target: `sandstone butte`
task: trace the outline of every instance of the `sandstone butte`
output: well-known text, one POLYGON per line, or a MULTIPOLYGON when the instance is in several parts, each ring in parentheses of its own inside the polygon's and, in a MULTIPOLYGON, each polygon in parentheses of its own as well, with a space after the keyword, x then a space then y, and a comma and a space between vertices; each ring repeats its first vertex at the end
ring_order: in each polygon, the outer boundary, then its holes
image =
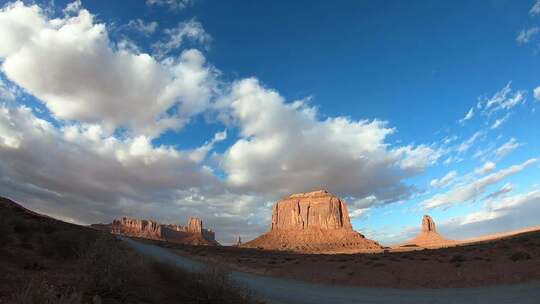
POLYGON ((267 233, 249 242, 238 245, 241 247, 271 250, 280 250, 305 253, 345 253, 381 251, 383 249, 377 242, 367 239, 361 234, 352 229, 347 206, 343 200, 324 190, 294 194, 278 202, 273 206, 271 230, 267 233))
POLYGON ((399 246, 402 247, 414 247, 435 248, 444 247, 454 245, 455 241, 447 239, 438 233, 436 227, 435 223, 432 218, 428 215, 424 215, 422 221, 422 228, 420 233, 414 238, 399 246))
POLYGON ((184 227, 180 225, 172 224, 161 224, 155 221, 143 219, 138 219, 126 217, 113 220, 112 224, 104 225, 91 225, 95 228, 107 230, 114 234, 158 240, 194 245, 219 245, 215 239, 215 233, 211 230, 203 228, 202 220, 197 218, 190 218, 188 225, 184 227))

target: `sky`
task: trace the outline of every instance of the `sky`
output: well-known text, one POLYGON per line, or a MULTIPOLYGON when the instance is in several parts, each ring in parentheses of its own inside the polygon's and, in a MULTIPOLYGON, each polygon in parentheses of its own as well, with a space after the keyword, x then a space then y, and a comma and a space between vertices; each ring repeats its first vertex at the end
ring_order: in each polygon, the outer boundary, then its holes
POLYGON ((402 242, 419 231, 422 215, 431 214, 444 236, 460 239, 540 225, 540 61, 540 1, 374 1, 264 1, 157 0, 123 1, 52 1, 0 2, 0 194, 39 212, 78 224, 104 223, 120 216, 151 218, 162 222, 185 224, 190 216, 199 216, 223 244, 233 243, 238 236, 247 241, 270 229, 271 207, 276 201, 293 193, 325 189, 343 198, 348 204, 354 229, 386 245, 402 242))

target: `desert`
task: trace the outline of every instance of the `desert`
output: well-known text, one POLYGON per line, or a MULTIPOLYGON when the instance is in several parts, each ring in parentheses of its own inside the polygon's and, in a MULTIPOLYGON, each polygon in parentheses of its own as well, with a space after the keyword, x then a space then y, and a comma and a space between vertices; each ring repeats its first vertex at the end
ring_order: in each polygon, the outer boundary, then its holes
POLYGON ((259 0, 255 1, 161 0, 113 1, 95 0, 0 0, 0 304, 263 304, 470 304, 540 304, 540 135, 540 0, 429 1, 377 0, 259 0))

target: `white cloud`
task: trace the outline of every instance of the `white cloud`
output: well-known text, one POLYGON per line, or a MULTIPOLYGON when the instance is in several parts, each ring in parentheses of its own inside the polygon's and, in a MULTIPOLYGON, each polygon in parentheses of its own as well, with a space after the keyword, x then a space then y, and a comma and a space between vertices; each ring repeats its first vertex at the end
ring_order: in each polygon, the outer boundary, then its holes
POLYGON ((474 133, 470 138, 463 142, 459 145, 457 150, 461 153, 465 152, 470 149, 470 148, 480 137, 484 135, 484 132, 482 131, 478 131, 474 133))
POLYGON ((539 14, 540 14, 540 1, 538 0, 537 0, 533 6, 530 10, 529 13, 531 16, 535 16, 539 14))
POLYGON ((540 86, 538 87, 536 87, 533 92, 534 96, 537 101, 540 101, 540 86))
POLYGON ((504 185, 504 186, 490 194, 485 197, 484 200, 492 200, 500 197, 504 195, 513 191, 513 185, 510 183, 508 183, 504 185))
POLYGON ((510 196, 506 196, 499 198, 495 198, 481 210, 468 214, 452 218, 444 223, 439 224, 439 228, 445 231, 447 236, 456 239, 470 238, 472 236, 480 236, 490 234, 510 231, 538 225, 538 215, 540 211, 540 191, 536 190, 531 191, 510 196))
POLYGON ((63 11, 64 14, 67 15, 76 13, 82 8, 82 4, 81 0, 76 0, 72 2, 67 4, 63 11))
POLYGON ((478 199, 486 191, 487 187, 497 183, 502 180, 510 176, 520 172, 525 169, 525 168, 538 162, 538 159, 534 158, 528 160, 522 164, 516 165, 510 167, 491 174, 478 180, 458 185, 446 193, 438 194, 431 198, 422 202, 423 207, 426 209, 440 208, 441 207, 445 208, 456 204, 478 199))
POLYGON ((522 103, 525 101, 525 91, 521 90, 513 91, 511 87, 511 81, 507 85, 497 92, 490 98, 486 98, 480 101, 478 105, 482 110, 483 115, 490 115, 496 112, 505 110, 509 110, 522 103))
POLYGON ((458 138, 459 137, 455 135, 453 136, 448 137, 448 136, 443 139, 442 142, 443 143, 446 145, 447 145, 457 140, 458 138))
POLYGON ((481 167, 474 170, 475 174, 479 175, 483 175, 488 173, 492 171, 496 168, 496 164, 493 162, 487 162, 481 167))
POLYGON ((118 127, 128 128, 138 133, 154 136, 169 128, 179 129, 193 116, 207 108, 215 91, 217 71, 206 64, 204 56, 196 50, 183 51, 179 58, 171 58, 161 63, 147 54, 135 54, 128 49, 116 48, 108 38, 106 25, 94 22, 93 16, 84 9, 78 11, 78 15, 61 19, 48 19, 38 6, 26 6, 19 1, 0 10, 0 32, 3 42, 0 46, 0 56, 3 60, 2 69, 9 79, 42 101, 57 119, 103 124, 110 132, 118 127), (167 114, 167 110, 178 106, 177 114, 167 114))
POLYGON ((158 6, 165 6, 172 10, 181 10, 187 7, 192 5, 196 1, 194 0, 146 0, 146 4, 149 6, 157 5, 158 6))
POLYGON ((474 108, 471 108, 463 118, 459 120, 460 125, 461 124, 463 124, 467 121, 473 118, 475 113, 474 110, 474 108))
POLYGON ((451 184, 451 183, 457 176, 457 172, 455 171, 451 171, 448 173, 443 177, 439 179, 433 179, 430 183, 430 184, 432 187, 441 188, 445 187, 451 184))
POLYGON ((511 138, 510 140, 506 142, 498 148, 495 151, 495 156, 497 159, 501 159, 522 145, 523 144, 518 143, 516 139, 515 138, 511 138))
POLYGON ((207 48, 212 39, 210 35, 206 33, 201 23, 194 19, 188 20, 190 21, 180 23, 174 28, 165 29, 164 32, 166 37, 167 37, 165 41, 156 42, 152 46, 157 57, 161 58, 171 54, 171 52, 179 49, 184 43, 186 39, 197 42, 207 48))
POLYGON ((530 29, 520 31, 516 39, 516 41, 520 44, 526 44, 530 42, 533 37, 537 35, 540 31, 540 28, 535 26, 536 27, 528 28, 530 29))
POLYGON ((155 21, 150 22, 146 23, 144 20, 140 19, 136 19, 134 20, 130 20, 127 25, 128 28, 130 28, 147 36, 153 33, 157 30, 159 24, 155 21))
POLYGON ((498 119, 492 124, 491 129, 496 129, 498 128, 507 121, 510 115, 510 113, 507 113, 506 115, 498 119))
POLYGON ((227 183, 235 189, 265 193, 271 193, 276 196, 322 188, 343 196, 364 197, 376 197, 379 202, 391 202, 407 196, 414 190, 403 182, 406 178, 416 175, 438 158, 438 152, 426 146, 411 146, 392 148, 385 142, 385 138, 394 131, 381 121, 356 121, 341 117, 329 118, 319 121, 316 109, 308 106, 303 102, 285 103, 284 98, 274 91, 262 87, 256 79, 245 79, 234 84, 230 93, 220 102, 221 106, 231 108, 230 117, 226 119, 239 127, 241 138, 228 149, 221 157, 221 164, 227 175, 227 183))
POLYGON ((123 215, 146 217, 173 223, 185 223, 189 216, 201 216, 208 227, 217 228, 219 240, 232 242, 241 227, 245 227, 242 232, 245 237, 252 237, 266 229, 265 225, 268 212, 264 196, 233 193, 225 189, 222 183, 204 163, 205 155, 212 149, 207 147, 226 138, 225 132, 219 132, 204 146, 191 150, 180 150, 167 146, 152 147, 148 137, 140 136, 133 138, 119 139, 106 135, 99 125, 71 125, 58 129, 48 122, 36 117, 29 108, 0 106, 0 188, 3 196, 10 197, 37 211, 70 219, 83 224, 109 221, 115 217, 123 215), (229 216, 223 217, 224 211, 229 216))

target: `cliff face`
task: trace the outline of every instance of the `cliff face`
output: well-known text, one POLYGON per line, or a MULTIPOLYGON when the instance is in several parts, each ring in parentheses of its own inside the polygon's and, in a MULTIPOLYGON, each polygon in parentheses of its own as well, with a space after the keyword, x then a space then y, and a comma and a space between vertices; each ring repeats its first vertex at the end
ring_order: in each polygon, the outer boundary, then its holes
POLYGON ((189 244, 198 245, 215 245, 219 244, 215 240, 215 234, 213 231, 203 228, 202 224, 202 220, 195 218, 191 218, 187 227, 184 227, 180 225, 172 224, 165 225, 151 220, 129 218, 127 217, 123 217, 119 219, 115 219, 111 225, 107 225, 110 229, 111 233, 135 237, 189 244))
POLYGON ((436 228, 435 223, 432 218, 428 215, 424 215, 423 217, 422 224, 422 232, 426 232, 424 233, 431 232, 437 232, 436 228))
POLYGON ((272 223, 271 230, 301 230, 313 228, 328 229, 352 229, 348 213, 347 206, 338 198, 323 190, 306 193, 295 194, 277 203, 273 206, 272 223))
POLYGON ((148 220, 123 217, 124 218, 116 219, 114 220, 111 227, 113 233, 122 234, 128 234, 135 235, 139 237, 147 238, 152 239, 160 239, 162 235, 162 230, 160 224, 156 222, 148 220))
POLYGON ((257 248, 275 250, 283 250, 310 253, 333 253, 348 252, 377 251, 383 248, 377 243, 367 239, 362 235, 352 229, 346 203, 339 198, 324 190, 294 194, 276 203, 273 207, 271 231, 249 242, 239 245, 242 247, 257 248))

